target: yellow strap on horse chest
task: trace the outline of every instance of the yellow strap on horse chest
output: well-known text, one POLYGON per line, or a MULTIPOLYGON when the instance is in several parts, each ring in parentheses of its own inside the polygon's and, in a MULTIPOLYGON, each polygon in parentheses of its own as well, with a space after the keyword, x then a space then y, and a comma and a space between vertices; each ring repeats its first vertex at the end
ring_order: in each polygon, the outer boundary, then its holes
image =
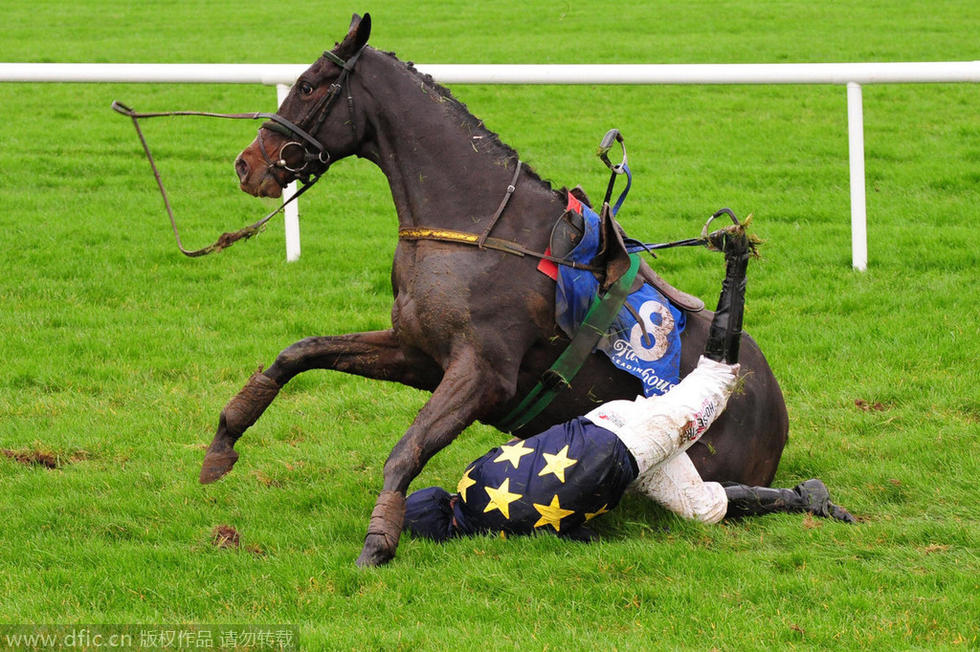
POLYGON ((430 239, 453 242, 463 242, 473 244, 477 243, 479 236, 475 234, 446 229, 441 229, 426 227, 405 227, 398 230, 399 239, 414 240, 430 239))

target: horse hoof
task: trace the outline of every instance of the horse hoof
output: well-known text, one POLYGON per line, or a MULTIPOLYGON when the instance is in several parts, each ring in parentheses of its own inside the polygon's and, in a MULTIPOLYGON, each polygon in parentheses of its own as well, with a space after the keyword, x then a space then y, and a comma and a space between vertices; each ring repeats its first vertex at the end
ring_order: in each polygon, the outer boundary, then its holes
POLYGON ((375 567, 383 565, 389 562, 395 556, 395 552, 387 547, 387 541, 385 537, 380 535, 368 535, 365 540, 365 544, 360 555, 356 561, 357 567, 375 567))
POLYGON ((230 471, 238 460, 239 454, 233 449, 228 449, 223 451, 208 451, 202 466, 199 479, 201 484, 209 484, 215 482, 230 471))

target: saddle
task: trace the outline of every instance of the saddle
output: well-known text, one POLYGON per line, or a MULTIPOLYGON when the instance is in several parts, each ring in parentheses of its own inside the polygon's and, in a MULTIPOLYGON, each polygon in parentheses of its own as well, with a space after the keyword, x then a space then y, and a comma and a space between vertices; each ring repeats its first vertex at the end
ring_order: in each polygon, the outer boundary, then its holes
MULTIPOLYGON (((604 293, 627 272, 630 266, 630 259, 624 240, 625 232, 608 210, 601 212, 600 249, 593 263, 601 267, 603 271, 595 273, 600 285, 600 291, 604 293)), ((630 292, 637 290, 645 283, 655 288, 677 307, 688 312, 699 312, 706 306, 701 299, 675 288, 655 272, 645 260, 641 260, 638 273, 630 292)), ((550 251, 553 256, 564 258, 575 248, 585 234, 585 220, 581 213, 569 210, 562 214, 554 226, 550 239, 550 251)), ((591 208, 591 202, 581 186, 568 191, 575 199, 591 208)))

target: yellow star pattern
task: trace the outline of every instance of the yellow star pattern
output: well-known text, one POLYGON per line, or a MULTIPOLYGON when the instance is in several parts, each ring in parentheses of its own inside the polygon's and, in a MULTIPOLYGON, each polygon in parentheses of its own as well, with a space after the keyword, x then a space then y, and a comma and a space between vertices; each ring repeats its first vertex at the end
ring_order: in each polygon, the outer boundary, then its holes
POLYGON ((525 441, 520 441, 513 445, 504 445, 500 447, 501 453, 492 462, 511 462, 514 469, 517 469, 523 456, 533 453, 534 449, 524 447, 525 441))
POLYGON ((473 467, 469 467, 465 472, 463 476, 460 480, 457 486, 457 491, 465 504, 466 500, 466 494, 469 487, 476 484, 476 480, 472 479, 469 475, 473 469, 473 467))
POLYGON ((607 508, 609 506, 605 503, 597 512, 591 513, 585 513, 586 521, 587 522, 596 517, 609 511, 607 508))
POLYGON ((546 466, 539 472, 538 476, 543 476, 549 473, 553 473, 559 479, 561 483, 565 483, 565 469, 575 464, 578 460, 572 459, 567 456, 569 446, 565 445, 557 454, 542 453, 547 462, 546 466))
POLYGON ((552 525, 556 531, 560 531, 560 523, 561 519, 574 513, 574 510, 569 510, 561 508, 557 494, 556 493, 549 505, 543 505, 535 503, 532 506, 541 514, 541 518, 534 524, 535 528, 548 525, 552 525))
POLYGON ((497 509, 503 514, 504 518, 509 519, 509 504, 522 497, 522 494, 512 493, 509 490, 509 477, 503 481, 499 488, 483 487, 491 500, 484 509, 484 513, 497 509))

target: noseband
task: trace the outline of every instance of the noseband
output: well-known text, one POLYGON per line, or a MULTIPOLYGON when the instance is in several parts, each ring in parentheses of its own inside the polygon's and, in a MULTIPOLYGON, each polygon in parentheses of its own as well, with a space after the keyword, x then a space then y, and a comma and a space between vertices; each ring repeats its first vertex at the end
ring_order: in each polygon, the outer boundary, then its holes
POLYGON ((353 98, 349 88, 348 80, 363 48, 346 60, 330 51, 324 51, 323 57, 340 67, 341 72, 337 79, 331 84, 327 93, 311 108, 300 122, 312 121, 312 127, 307 130, 277 114, 261 114, 256 117, 267 117, 270 121, 260 126, 257 138, 261 154, 269 167, 283 169, 291 173, 306 185, 311 184, 316 181, 329 164, 331 156, 322 143, 313 136, 321 129, 333 105, 341 95, 345 86, 348 86, 347 99, 349 115, 349 123, 355 143, 358 139, 354 119, 353 98), (273 160, 268 156, 262 137, 262 129, 273 131, 290 139, 280 147, 277 158, 273 160), (296 148, 302 156, 302 165, 291 165, 287 161, 291 148, 296 148))
POLYGON ((221 250, 239 240, 251 238, 272 218, 316 183, 329 164, 331 157, 325 146, 313 136, 321 129, 332 106, 340 96, 344 86, 348 86, 347 99, 350 126, 356 144, 357 132, 354 120, 353 101, 348 80, 362 51, 363 47, 346 61, 331 51, 323 52, 323 57, 341 67, 341 72, 328 91, 310 110, 301 122, 311 119, 313 125, 308 130, 276 113, 259 112, 230 114, 193 111, 180 111, 140 113, 117 101, 112 102, 112 109, 131 118, 152 170, 169 216, 178 248, 185 256, 198 257, 221 250), (257 136, 259 150, 269 169, 283 169, 303 184, 299 191, 275 210, 253 224, 234 232, 224 232, 212 245, 196 250, 188 250, 183 247, 173 212, 159 172, 138 122, 140 118, 164 117, 165 116, 198 116, 234 119, 267 119, 260 127, 257 136), (273 131, 290 139, 280 146, 275 161, 268 155, 262 135, 262 129, 273 131), (301 164, 290 164, 289 159, 294 153, 302 156, 301 164))

